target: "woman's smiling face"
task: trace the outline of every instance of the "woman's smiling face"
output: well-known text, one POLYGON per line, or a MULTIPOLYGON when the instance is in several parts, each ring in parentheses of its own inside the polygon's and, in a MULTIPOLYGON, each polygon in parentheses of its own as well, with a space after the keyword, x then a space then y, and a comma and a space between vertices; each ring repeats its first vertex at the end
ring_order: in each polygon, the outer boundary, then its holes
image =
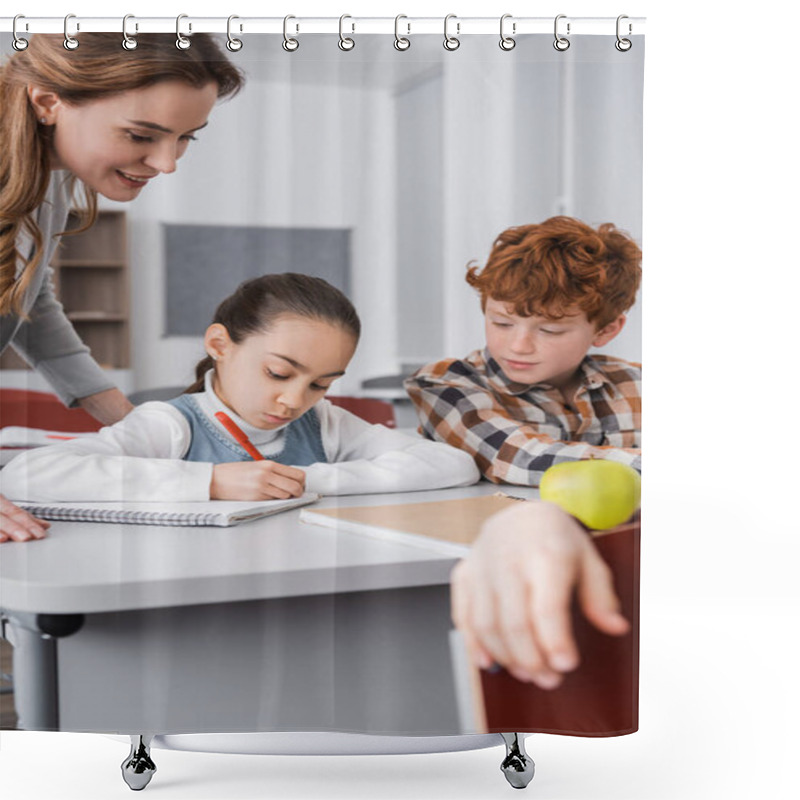
POLYGON ((31 88, 30 99, 39 120, 53 127, 53 168, 68 170, 88 186, 109 199, 124 202, 134 199, 149 180, 161 174, 175 172, 177 161, 184 153, 195 132, 206 125, 208 116, 217 98, 217 84, 211 82, 200 88, 178 81, 164 81, 146 87, 75 105, 69 104, 53 93, 31 88))

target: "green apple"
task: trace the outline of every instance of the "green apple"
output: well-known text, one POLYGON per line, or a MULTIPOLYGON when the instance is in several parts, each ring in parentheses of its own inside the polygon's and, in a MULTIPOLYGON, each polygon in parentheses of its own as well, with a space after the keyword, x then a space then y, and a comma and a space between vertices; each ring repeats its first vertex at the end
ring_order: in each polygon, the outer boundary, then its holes
POLYGON ((628 520, 640 506, 641 480, 639 473, 627 465, 607 460, 592 459, 580 461, 564 462, 555 465, 546 470, 540 483, 540 499, 556 504, 590 528, 600 530, 611 528, 628 520))

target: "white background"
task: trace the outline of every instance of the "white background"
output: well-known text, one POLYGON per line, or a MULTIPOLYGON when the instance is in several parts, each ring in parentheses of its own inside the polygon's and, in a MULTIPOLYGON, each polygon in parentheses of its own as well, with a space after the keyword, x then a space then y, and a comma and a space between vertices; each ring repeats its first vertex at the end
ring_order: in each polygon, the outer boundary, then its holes
MULTIPOLYGON (((129 6, 85 1, 66 7, 62 0, 40 0, 3 13, 170 16, 185 12, 200 15, 392 16, 396 15, 525 16, 648 16, 645 103, 644 293, 645 427, 646 452, 642 586, 641 731, 633 736, 599 741, 537 735, 528 741, 538 774, 526 793, 537 798, 675 800, 797 797, 797 717, 800 707, 796 668, 799 599, 795 574, 800 554, 796 501, 797 449, 795 348, 798 280, 797 211, 798 168, 794 39, 800 23, 798 8, 785 3, 593 2, 509 2, 501 8, 490 2, 347 2, 346 6, 301 0, 283 6, 242 0, 231 6, 134 0, 129 6)), ((155 798, 478 798, 509 797, 512 791, 499 773, 500 749, 447 755, 337 758, 224 756, 155 752, 159 771, 146 793, 155 798)), ((129 796, 117 769, 127 748, 100 736, 3 732, 0 741, 0 787, 5 798, 108 798, 129 796)))

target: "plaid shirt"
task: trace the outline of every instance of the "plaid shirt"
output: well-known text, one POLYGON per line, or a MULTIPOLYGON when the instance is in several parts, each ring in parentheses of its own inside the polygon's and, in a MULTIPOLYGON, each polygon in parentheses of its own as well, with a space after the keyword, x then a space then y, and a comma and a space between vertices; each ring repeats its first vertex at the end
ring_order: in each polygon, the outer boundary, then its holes
POLYGON ((469 452, 486 478, 494 482, 537 486, 544 471, 555 463, 593 457, 619 461, 641 470, 641 365, 606 356, 598 355, 586 356, 579 367, 584 379, 575 397, 575 407, 568 406, 559 390, 548 384, 525 385, 510 381, 487 351, 474 351, 464 360, 446 360, 424 367, 405 381, 405 387, 416 407, 425 435, 469 452))

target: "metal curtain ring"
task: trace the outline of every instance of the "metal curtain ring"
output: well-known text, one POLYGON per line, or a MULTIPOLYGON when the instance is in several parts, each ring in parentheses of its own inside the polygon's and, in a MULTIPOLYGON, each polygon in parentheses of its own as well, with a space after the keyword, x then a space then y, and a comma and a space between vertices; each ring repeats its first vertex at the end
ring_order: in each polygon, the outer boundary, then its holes
MULTIPOLYGON (((511 14, 503 14, 500 20, 500 38, 499 47, 505 51, 510 51, 516 46, 516 42, 513 36, 509 36, 505 35, 504 28, 505 20, 513 18, 511 14)), ((512 23, 512 34, 516 34, 516 23, 512 23)))
MULTIPOLYGON (((406 15, 402 14, 395 17, 395 36, 394 47, 399 51, 403 51, 408 50, 411 44, 410 39, 399 35, 399 21, 402 19, 407 19, 406 15)), ((410 35, 410 23, 407 23, 407 35, 410 35)))
POLYGON ((460 40, 457 38, 460 33, 460 22, 457 21, 456 26, 456 36, 450 36, 448 32, 448 26, 450 19, 457 19, 456 14, 448 14, 444 20, 444 40, 443 45, 445 49, 451 52, 457 50, 460 46, 460 40))
MULTIPOLYGON (((79 46, 78 40, 69 34, 68 29, 69 20, 76 18, 76 14, 67 14, 64 19, 64 40, 63 45, 66 50, 73 51, 79 46)), ((79 29, 79 25, 76 24, 76 33, 79 29)))
MULTIPOLYGON (((616 24, 616 39, 615 46, 618 51, 622 52, 626 52, 631 49, 632 45, 631 40, 620 36, 620 24, 623 19, 629 19, 627 15, 621 15, 617 17, 616 24)), ((628 35, 632 34, 632 25, 628 22, 628 35)))
MULTIPOLYGON (((288 36, 288 24, 289 20, 297 19, 292 15, 288 15, 284 17, 283 30, 283 38, 284 40, 282 44, 283 49, 288 52, 293 52, 299 48, 299 40, 288 36)), ((299 25, 297 25, 296 29, 299 33, 299 25)))
MULTIPOLYGON (((227 27, 227 39, 226 46, 229 51, 234 52, 238 52, 243 46, 243 41, 232 36, 231 29, 231 24, 234 19, 239 19, 239 17, 235 15, 228 16, 227 27)), ((240 33, 243 27, 240 24, 240 33)))
MULTIPOLYGON (((554 26, 554 32, 555 40, 553 45, 556 50, 563 52, 570 48, 570 41, 568 38, 560 36, 558 30, 558 24, 560 19, 566 19, 566 15, 560 14, 555 17, 554 26)), ((570 35, 570 24, 568 21, 567 26, 567 35, 570 35)))
MULTIPOLYGON (((343 29, 343 24, 345 19, 353 19, 349 14, 343 14, 339 20, 339 40, 338 45, 341 50, 346 51, 351 51, 355 46, 355 42, 353 38, 344 36, 343 29)), ((352 29, 351 33, 355 31, 355 24, 351 22, 352 29)))
MULTIPOLYGON (((180 50, 185 50, 189 48, 191 44, 191 41, 181 33, 180 27, 182 19, 188 18, 188 14, 179 14, 176 19, 176 47, 180 50)), ((191 22, 189 25, 189 30, 191 33, 191 22)))
MULTIPOLYGON (((122 28, 123 37, 122 46, 125 49, 129 51, 136 49, 138 43, 134 36, 130 36, 127 32, 127 23, 129 19, 135 19, 134 15, 130 14, 126 14, 123 19, 122 28)), ((135 30, 138 31, 138 23, 135 23, 135 30)))
POLYGON ((17 22, 21 19, 25 19, 24 15, 19 14, 13 17, 12 30, 13 39, 12 44, 15 51, 23 51, 27 48, 29 44, 28 40, 18 35, 17 30, 17 22))

